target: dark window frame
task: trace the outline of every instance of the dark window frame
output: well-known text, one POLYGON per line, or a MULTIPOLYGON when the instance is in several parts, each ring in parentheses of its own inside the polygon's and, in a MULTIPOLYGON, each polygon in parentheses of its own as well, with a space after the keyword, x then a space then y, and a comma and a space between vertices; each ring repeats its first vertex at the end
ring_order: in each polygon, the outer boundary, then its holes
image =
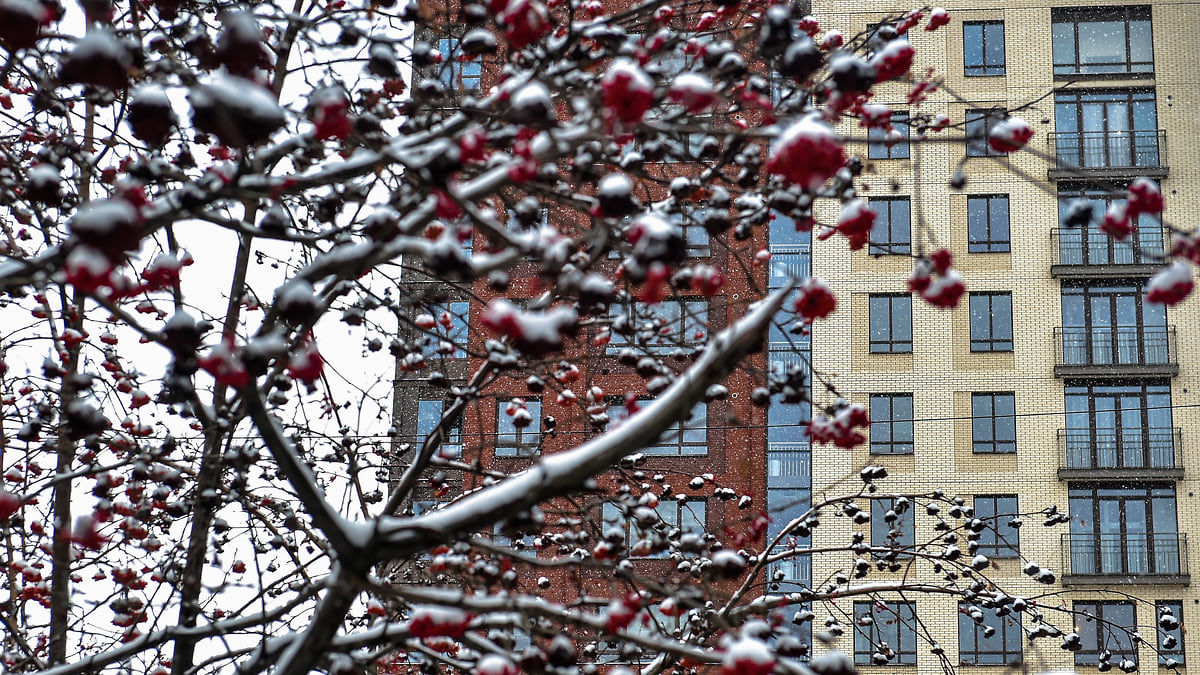
POLYGON ((1104 468, 1138 468, 1174 466, 1179 449, 1175 447, 1170 382, 1152 379, 1132 382, 1067 382, 1064 391, 1066 414, 1065 440, 1068 466, 1104 468))
POLYGON ((1167 666, 1167 659, 1175 660, 1175 666, 1186 666, 1185 653, 1185 639, 1186 630, 1183 615, 1183 600, 1156 600, 1155 609, 1158 661, 1160 666, 1167 666), (1165 630, 1159 622, 1164 613, 1167 609, 1180 626, 1172 630, 1165 630), (1171 636, 1178 642, 1174 647, 1168 648, 1164 646, 1163 641, 1167 636, 1171 636))
POLYGON ((875 354, 891 354, 912 353, 914 349, 911 294, 871 294, 868 299, 869 351, 875 354))
POLYGON ((537 397, 519 397, 525 399, 525 405, 533 419, 528 426, 518 429, 509 421, 511 416, 507 415, 506 408, 512 399, 497 399, 495 457, 526 458, 538 456, 541 452, 543 401, 537 397))
MULTIPOLYGON (((654 444, 641 448, 637 452, 656 457, 695 457, 707 455, 709 439, 707 432, 709 428, 708 403, 701 401, 694 405, 684 418, 675 422, 662 433, 654 444)), ((617 397, 607 397, 607 413, 609 420, 606 430, 612 430, 629 418, 624 399, 617 397)), ((638 398, 639 405, 647 405, 654 399, 646 398, 638 398)))
POLYGON ((977 454, 1016 454, 1016 435, 1015 392, 972 392, 972 453, 977 454), (1006 397, 1005 407, 1013 413, 996 413, 1002 397, 1006 397))
MULTIPOLYGON (((438 398, 422 398, 417 401, 417 411, 414 436, 416 444, 424 444, 428 436, 441 421, 445 414, 445 400, 438 398), (436 413, 431 410, 436 407, 436 413), (436 420, 431 416, 436 414, 436 420)), ((460 414, 443 436, 441 447, 442 456, 455 457, 461 455, 463 444, 463 415, 460 414)))
POLYGON ((1011 238, 1009 194, 984 194, 982 195, 969 195, 967 199, 968 253, 1006 253, 1011 251, 1011 238), (973 207, 973 203, 982 202, 982 213, 973 207), (983 215, 983 223, 976 219, 977 215, 983 215), (1002 219, 999 211, 1002 205, 1002 219))
POLYGON ((1151 76, 1155 73, 1153 31, 1151 6, 1119 6, 1058 8, 1052 9, 1052 69, 1056 79, 1072 78, 1082 76, 1127 76, 1140 77, 1151 76), (1079 26, 1084 23, 1121 25, 1125 43, 1123 60, 1097 63, 1086 63, 1081 56, 1081 44, 1079 26), (1145 23, 1145 43, 1141 48, 1149 51, 1150 61, 1134 61, 1134 53, 1137 47, 1131 28, 1140 23, 1145 23), (1067 41, 1071 52, 1067 54, 1062 51, 1068 48, 1067 41))
POLYGON ((910 147, 909 143, 910 135, 909 113, 905 111, 892 111, 889 128, 869 127, 868 132, 868 159, 910 159, 910 147), (902 130, 903 140, 888 144, 887 137, 892 129, 902 130))
POLYGON ((969 77, 996 76, 1002 76, 1006 74, 1006 52, 1004 20, 984 20, 980 21, 963 21, 963 52, 964 76, 969 77), (979 29, 978 39, 980 44, 979 63, 974 63, 969 59, 967 46, 975 36, 968 36, 968 31, 975 28, 979 29), (989 55, 989 33, 992 33, 992 39, 998 39, 1000 43, 999 64, 990 62, 989 55), (996 36, 994 30, 988 31, 998 27, 1000 35, 996 36))
MULTIPOLYGON (((653 510, 657 513, 664 528, 663 533, 668 533, 673 529, 700 534, 708 531, 707 498, 692 497, 684 500, 669 498, 661 499, 653 510), (691 522, 686 525, 695 529, 684 530, 680 523, 685 521, 685 511, 691 522)), ((642 538, 642 529, 632 517, 627 517, 616 504, 605 502, 602 508, 602 519, 606 526, 615 524, 624 530, 626 545, 631 547, 642 538)), ((646 555, 632 556, 636 558, 649 559, 667 558, 670 552, 666 550, 646 555)), ((657 525, 651 525, 652 532, 657 525)))
POLYGON ((872 655, 885 641, 895 657, 889 665, 915 666, 917 662, 917 640, 915 604, 910 602, 855 601, 854 606, 854 663, 861 665, 872 665, 872 655))
POLYGON ((1098 664, 1100 655, 1106 650, 1111 650, 1113 654, 1112 658, 1117 662, 1125 658, 1137 661, 1138 654, 1137 646, 1121 628, 1127 628, 1130 632, 1137 629, 1135 603, 1127 601, 1074 601, 1073 608, 1076 613, 1075 623, 1083 644, 1083 648, 1075 652, 1074 660, 1075 666, 1093 666, 1098 664), (1124 615, 1128 610, 1128 622, 1124 615))
POLYGON ((970 351, 977 353, 1013 352, 1014 348, 1012 293, 1005 292, 984 292, 970 293, 968 300, 970 319, 970 351), (986 308, 986 321, 983 313, 986 308))
MULTIPOLYGON (((886 519, 887 512, 895 510, 897 499, 872 499, 870 512, 871 520, 871 547, 876 548, 885 548, 898 551, 902 555, 910 555, 916 545, 915 532, 915 514, 910 501, 902 512, 896 512, 897 518, 894 523, 888 523, 886 519)), ((876 552, 875 557, 881 557, 882 553, 876 552)))
POLYGON ((1163 162, 1163 149, 1160 145, 1157 99, 1155 88, 1140 87, 1116 89, 1071 89, 1056 92, 1054 100, 1055 122, 1055 152, 1057 160, 1062 166, 1076 166, 1087 169, 1104 169, 1112 167, 1159 167, 1163 162))
POLYGON ((913 393, 872 393, 869 400, 870 432, 869 452, 873 455, 912 455, 915 451, 914 408, 913 393), (902 409, 897 411, 898 403, 902 409))
POLYGON ((469 338, 469 322, 470 303, 466 301, 435 302, 427 305, 426 309, 434 318, 436 322, 435 327, 423 334, 422 353, 426 359, 435 358, 458 359, 466 358, 467 354, 465 347, 469 338), (443 339, 455 346, 454 350, 448 355, 439 354, 438 350, 443 339), (443 312, 448 312, 451 317, 451 325, 448 329, 440 323, 440 317, 443 312))
POLYGON ((1069 511, 1072 515, 1070 556, 1072 572, 1085 575, 1132 576, 1141 574, 1176 575, 1180 573, 1183 543, 1179 535, 1178 495, 1174 483, 1153 483, 1128 486, 1073 484, 1068 489, 1069 511))
POLYGON ((977 553, 995 559, 1020 558, 1019 528, 1009 527, 1010 522, 1020 515, 1018 495, 976 495, 974 499, 975 517, 985 523, 987 527, 979 533, 977 553))
POLYGON ((988 157, 1005 156, 1009 153, 994 150, 989 141, 989 137, 993 128, 1008 117, 1007 110, 999 107, 994 108, 972 109, 965 110, 966 157, 988 157))
POLYGON ((1023 652, 1022 645, 1024 634, 1020 624, 1020 613, 1011 613, 999 617, 995 610, 959 603, 959 664, 966 666, 1020 666, 1023 662, 1023 652), (978 609, 983 613, 984 619, 982 624, 977 624, 971 614, 973 609, 978 609), (987 635, 989 626, 995 633, 987 635))
POLYGON ((635 334, 640 332, 648 334, 645 328, 651 324, 656 325, 659 319, 666 323, 641 345, 613 330, 609 344, 605 348, 605 354, 616 355, 624 348, 631 348, 653 355, 691 354, 704 345, 711 332, 710 315, 714 308, 709 299, 686 296, 669 298, 655 303, 638 302, 631 304, 611 303, 609 317, 614 318, 622 313, 629 317, 635 334), (680 337, 679 343, 659 341, 664 336, 669 338, 680 337), (703 336, 699 338, 694 337, 697 331, 702 332, 703 336), (671 329, 668 333, 662 333, 661 328, 671 329))
POLYGON ((869 208, 876 214, 870 234, 869 255, 909 255, 912 250, 912 232, 911 201, 908 196, 895 196, 897 197, 871 198, 868 203, 869 208))

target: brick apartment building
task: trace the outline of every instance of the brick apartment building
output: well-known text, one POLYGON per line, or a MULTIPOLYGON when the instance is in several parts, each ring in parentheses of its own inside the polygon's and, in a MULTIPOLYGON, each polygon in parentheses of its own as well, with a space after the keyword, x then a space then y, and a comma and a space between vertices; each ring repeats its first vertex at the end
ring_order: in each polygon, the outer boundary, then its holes
MULTIPOLYGON (((926 596, 881 607, 845 600, 837 610, 877 619, 871 627, 856 626, 855 659, 870 673, 871 641, 885 640, 897 651, 886 671, 943 672, 940 660, 917 634, 927 629, 953 665, 1094 671, 1106 642, 1115 668, 1124 657, 1137 661, 1139 672, 1154 672, 1165 658, 1200 664, 1196 639, 1163 649, 1157 615, 1166 608, 1186 625, 1200 619, 1200 596, 1190 582, 1189 545, 1200 537, 1196 482, 1198 364, 1184 355, 1200 341, 1199 302, 1193 299, 1169 310, 1144 302, 1144 287, 1170 245, 1159 222, 1145 217, 1132 239, 1116 244, 1093 225, 1085 230, 1059 225, 1070 200, 1082 197, 1102 210, 1139 175, 1161 182, 1168 222, 1190 230, 1200 219, 1200 115, 1198 9, 1172 0, 1139 4, 969 0, 952 5, 949 31, 908 33, 917 53, 915 73, 932 67, 945 76, 945 88, 918 107, 921 113, 944 114, 979 134, 1004 110, 1017 110, 1036 130, 1028 151, 998 156, 983 142, 875 144, 860 149, 874 166, 865 181, 877 222, 870 247, 852 255, 834 241, 813 246, 812 266, 838 296, 840 311, 817 327, 811 344, 815 370, 829 374, 842 394, 868 407, 872 421, 869 443, 853 451, 815 447, 812 484, 815 495, 846 476, 846 467, 878 463, 891 472, 883 490, 916 493, 937 489, 962 496, 980 519, 996 518, 999 534, 985 533, 979 549, 999 565, 989 573, 1006 591, 1038 596, 1122 625, 1138 625, 1146 644, 1132 648, 1127 637, 1098 635, 1098 622, 1078 621, 1082 650, 1061 651, 1058 639, 1028 642, 1015 619, 989 611, 981 628, 948 597, 926 596), (906 291, 914 254, 942 248, 949 247, 969 289, 956 310, 939 310, 906 291), (1053 528, 1030 516, 1022 529, 1010 528, 1004 514, 1037 511, 1053 505, 1073 518, 1053 528), (1021 574, 1026 559, 1053 569, 1059 581, 1048 587, 1021 574), (948 187, 956 171, 967 179, 961 190, 948 187), (1150 602, 1135 604, 1123 592, 1150 602)), ((853 34, 876 22, 880 12, 904 12, 906 3, 872 2, 850 12, 846 3, 818 0, 812 9, 826 27, 853 34)), ((907 88, 897 84, 880 89, 875 100, 893 107, 897 127, 904 130, 907 88)), ((940 534, 922 508, 904 535, 916 544, 935 541, 940 534)), ((813 579, 818 582, 853 564, 852 555, 814 559, 813 579)), ((817 547, 845 540, 848 519, 833 519, 835 526, 814 531, 817 547)), ((885 538, 888 527, 877 517, 867 537, 885 538)))
MULTIPOLYGON (((1137 624, 1150 644, 1158 642, 1157 613, 1167 608, 1186 624, 1200 612, 1200 597, 1190 585, 1187 544, 1199 522, 1188 449, 1195 445, 1197 366, 1179 356, 1198 340, 1197 300, 1165 311, 1141 298, 1169 240, 1159 222, 1144 219, 1132 241, 1116 244, 1095 229, 1061 228, 1060 215, 1070 199, 1083 198, 1103 208, 1137 176, 1152 177, 1163 186, 1169 223, 1187 228, 1200 219, 1200 143, 1200 65, 1199 8, 1168 0, 1137 5, 966 1, 949 8, 955 21, 940 32, 911 31, 919 72, 934 67, 946 84, 911 113, 947 116, 979 135, 1004 111, 1020 109, 1037 133, 1027 152, 995 156, 983 142, 861 143, 855 150, 868 161, 865 194, 878 217, 871 247, 851 254, 835 239, 815 246, 782 215, 772 220, 765 237, 774 261, 754 279, 728 275, 730 282, 716 298, 677 298, 643 310, 685 326, 700 340, 737 318, 746 299, 793 276, 822 276, 838 296, 839 310, 808 337, 773 330, 760 366, 783 369, 807 359, 835 384, 840 394, 868 407, 873 421, 869 443, 853 451, 810 445, 801 430, 808 409, 791 405, 753 406, 745 394, 702 405, 646 454, 645 476, 660 475, 688 499, 660 502, 659 514, 666 522, 718 532, 748 517, 712 491, 717 485, 764 498, 778 528, 826 490, 867 464, 885 465, 891 476, 881 489, 910 493, 939 489, 964 497, 978 516, 1005 524, 979 545, 999 566, 990 574, 1009 591, 1044 596, 1120 624, 1137 624), (945 246, 952 250, 969 291, 955 310, 934 309, 905 290, 917 255, 945 246), (1030 517, 1022 529, 1008 528, 1005 515, 1053 506, 1074 516, 1069 524, 1047 529, 1030 517), (1021 574, 1027 559, 1054 569, 1059 580, 1049 588, 1021 574), (702 489, 687 488, 690 476, 713 474, 702 489), (1135 603, 1105 587, 1148 600, 1158 608, 1135 603), (966 178, 962 189, 949 188, 956 173, 966 178)), ((1091 669, 1103 650, 1094 623, 1078 625, 1084 648, 1072 654, 1045 640, 1031 647, 1014 620, 989 614, 979 629, 947 595, 879 605, 848 600, 817 611, 877 619, 836 643, 870 673, 873 642, 887 641, 896 654, 886 670, 943 672, 917 621, 955 665, 1091 669)), ((489 389, 504 393, 473 400, 448 444, 487 471, 510 473, 599 433, 579 407, 557 408, 553 388, 530 388, 523 373, 489 389), (507 406, 522 397, 532 424, 516 428, 507 406)), ((401 442, 419 442, 442 415, 444 389, 427 383, 432 370, 460 384, 479 368, 485 350, 479 315, 496 292, 493 278, 458 290, 408 274, 405 300, 447 318, 446 337, 472 346, 469 352, 428 340, 426 369, 398 369, 395 408, 401 442)), ((626 391, 644 391, 644 380, 621 354, 620 340, 597 346, 588 328, 562 360, 583 372, 574 392, 600 387, 615 419, 626 391)), ((826 28, 852 35, 911 6, 884 0, 852 10, 843 2, 816 0, 811 9, 826 28)), ((825 583, 855 562, 851 554, 796 559, 776 571, 779 590, 825 583)), ((449 60, 427 74, 428 87, 460 92, 486 87, 495 74, 486 63, 449 60)), ((688 254, 729 270, 730 248, 706 237, 686 208, 676 216, 688 230, 688 254)), ((479 475, 450 472, 423 487, 411 508, 418 511, 478 485, 479 475)), ((618 591, 611 578, 570 574, 544 592, 557 599, 618 591)), ((532 263, 511 273, 505 297, 536 299, 540 269, 532 263)), ((906 130, 906 85, 881 86, 875 99, 895 109, 894 128, 906 130)), ((846 545, 849 519, 825 519, 811 542, 817 547, 846 545)), ((931 521, 918 516, 907 534, 916 545, 936 539, 931 521)), ((1125 647, 1145 673, 1160 659, 1148 646, 1125 647)), ((1197 641, 1181 639, 1163 655, 1185 664, 1197 641)), ((664 344, 656 355, 683 365, 688 344, 664 344)), ((734 374, 728 390, 747 393, 754 384, 746 374, 734 374)), ((638 184, 642 201, 663 199, 663 188, 638 184)), ((437 47, 452 55, 461 38, 445 37, 437 47)), ((837 205, 829 204, 817 220, 835 222, 837 205)), ((649 170, 688 174, 682 162, 649 170)), ((558 218, 552 208, 534 218, 558 218)), ((601 490, 618 484, 602 477, 601 490)))

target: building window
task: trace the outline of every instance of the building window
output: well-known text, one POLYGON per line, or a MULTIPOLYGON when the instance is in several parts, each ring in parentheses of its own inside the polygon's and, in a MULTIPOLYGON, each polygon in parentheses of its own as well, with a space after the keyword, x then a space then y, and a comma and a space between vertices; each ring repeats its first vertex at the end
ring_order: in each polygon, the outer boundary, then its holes
POLYGON ((1159 133, 1157 129, 1156 96, 1153 90, 1122 90, 1078 90, 1056 93, 1055 98, 1055 125, 1054 142, 1057 161, 1062 166, 1096 169, 1160 166, 1159 133))
POLYGON ((442 58, 442 62, 439 71, 439 78, 444 87, 449 91, 460 91, 473 92, 480 90, 482 75, 482 64, 476 57, 470 57, 468 61, 464 56, 459 38, 443 37, 438 40, 438 48, 442 58))
POLYGON ((893 112, 891 116, 891 123, 889 128, 872 127, 868 129, 868 159, 906 159, 910 157, 909 146, 909 116, 907 112, 893 112))
POLYGON ((1064 438, 1067 467, 1082 469, 1119 469, 1174 468, 1177 464, 1175 457, 1175 435, 1172 418, 1170 385, 1164 382, 1153 382, 1117 385, 1112 383, 1068 384, 1065 389, 1066 411, 1066 426, 1064 438))
POLYGON ((535 399, 527 399, 515 398, 510 400, 497 402, 496 430, 497 430, 495 454, 499 456, 516 457, 527 457, 535 455, 539 452, 542 411, 542 401, 535 399))
POLYGON ((606 528, 614 526, 624 529, 627 544, 633 556, 662 558, 667 556, 672 543, 677 545, 683 536, 702 537, 707 530, 706 501, 702 499, 680 500, 663 498, 654 509, 644 506, 635 508, 635 512, 629 518, 623 513, 623 509, 615 504, 606 502, 603 508, 603 518, 606 528))
MULTIPOLYGON (((915 544, 915 517, 908 500, 882 499, 871 499, 871 547, 899 550, 910 553, 915 544)), ((880 557, 882 552, 877 552, 875 556, 880 557)))
MULTIPOLYGON (((776 488, 768 486, 767 495, 767 506, 771 520, 768 527, 768 540, 773 540, 793 521, 807 513, 811 506, 811 494, 808 488, 776 488)), ((794 533, 790 536, 796 537, 800 546, 807 546, 808 537, 797 537, 794 533)))
MULTIPOLYGON (((708 426, 707 403, 699 402, 689 411, 685 419, 673 423, 659 438, 657 442, 637 451, 649 455, 663 456, 682 455, 708 455, 707 430, 708 426)), ((609 421, 607 429, 614 429, 629 418, 628 407, 622 402, 613 401, 608 405, 607 414, 609 421)), ((650 398, 638 401, 644 405, 650 403, 650 398)))
POLYGON ((1022 641, 1023 633, 1018 615, 1012 612, 1000 617, 995 609, 985 609, 973 605, 959 604, 959 656, 961 665, 994 665, 1017 666, 1022 663, 1022 641))
POLYGON ((996 151, 989 144, 988 137, 994 126, 1005 119, 1007 115, 1006 111, 1002 109, 980 109, 966 111, 966 156, 971 157, 994 156, 1006 155, 1006 153, 996 151))
POLYGON ((1150 7, 1096 7, 1052 9, 1053 61, 1055 75, 1123 74, 1150 73, 1154 71, 1150 7))
MULTIPOLYGON (((444 403, 440 400, 420 400, 417 405, 416 444, 423 444, 441 421, 444 413, 444 403)), ((461 456, 462 448, 462 416, 460 415, 457 421, 447 429, 443 437, 440 452, 443 457, 454 458, 461 456)))
POLYGON ((1131 638, 1130 633, 1136 630, 1135 607, 1132 602, 1082 602, 1076 601, 1073 606, 1075 613, 1076 631, 1081 638, 1082 648, 1075 652, 1075 666, 1094 666, 1099 664, 1101 655, 1111 651, 1111 662, 1116 663, 1126 659, 1137 662, 1137 649, 1131 638))
POLYGON ((704 300, 676 300, 672 299, 650 304, 640 302, 632 304, 612 303, 609 308, 612 321, 612 336, 605 353, 615 354, 632 345, 643 347, 646 352, 653 354, 689 353, 705 343, 708 332, 708 302, 704 300))
POLYGON ((1005 63, 1004 25, 1003 21, 963 22, 964 73, 967 76, 992 76, 1005 75, 1005 63))
POLYGON ((972 352, 1000 352, 1013 350, 1012 309, 1011 293, 972 293, 969 298, 970 316, 970 348, 972 352))
POLYGON ((1126 191, 1115 192, 1097 189, 1089 184, 1060 183, 1058 197, 1060 229, 1058 265, 1108 265, 1153 264, 1160 262, 1168 245, 1162 226, 1153 214, 1140 214, 1136 222, 1137 228, 1133 235, 1119 242, 1100 229, 1101 218, 1111 206, 1124 207, 1126 191), (1071 212, 1085 205, 1091 205, 1091 217, 1085 226, 1066 224, 1071 212))
POLYGON ((873 255, 896 254, 910 254, 911 248, 910 200, 906 197, 870 199, 869 206, 876 216, 871 229, 869 254, 873 255))
POLYGON ((428 310, 435 323, 427 332, 423 339, 422 352, 427 359, 442 356, 448 358, 466 358, 465 346, 467 341, 469 302, 451 302, 449 303, 436 303, 428 306, 428 310))
POLYGON ((913 398, 911 394, 872 394, 870 398, 870 454, 912 454, 914 450, 913 398))
MULTIPOLYGON (((686 215, 681 213, 673 213, 669 215, 669 219, 672 224, 682 227, 685 241, 685 252, 688 257, 705 257, 711 254, 709 233, 704 224, 709 219, 710 209, 697 209, 686 215)), ((728 214, 724 214, 727 219, 728 214)))
POLYGON ((1176 575, 1180 573, 1180 540, 1177 524, 1175 488, 1170 485, 1141 487, 1115 487, 1071 486, 1068 493, 1071 518, 1070 545, 1070 566, 1072 575, 1176 575))
POLYGON ((981 195, 968 197, 968 253, 1010 252, 1009 200, 1008 195, 981 195))
POLYGON ((1016 453, 1015 395, 1009 392, 1001 393, 972 393, 972 448, 974 453, 1016 453))
POLYGON ((870 664, 880 661, 895 665, 916 665, 916 626, 913 604, 905 602, 854 602, 854 630, 855 664, 870 664))
POLYGON ((1170 363, 1174 356, 1171 344, 1171 331, 1167 325, 1164 305, 1144 301, 1145 282, 1119 280, 1111 282, 1064 282, 1061 292, 1063 326, 1062 333, 1062 364, 1070 365, 1149 365, 1170 363))
POLYGON ((911 295, 872 295, 869 299, 869 352, 874 353, 911 353, 913 349, 911 306, 911 295))
POLYGON ((1184 636, 1182 602, 1177 600, 1156 601, 1159 665, 1172 668, 1185 665, 1184 636))
POLYGON ((1016 495, 1004 495, 1002 496, 976 496, 974 500, 975 517, 985 524, 986 528, 979 533, 978 547, 977 552, 990 558, 1010 558, 1019 557, 1019 529, 1009 525, 1019 514, 1018 499, 1016 495))

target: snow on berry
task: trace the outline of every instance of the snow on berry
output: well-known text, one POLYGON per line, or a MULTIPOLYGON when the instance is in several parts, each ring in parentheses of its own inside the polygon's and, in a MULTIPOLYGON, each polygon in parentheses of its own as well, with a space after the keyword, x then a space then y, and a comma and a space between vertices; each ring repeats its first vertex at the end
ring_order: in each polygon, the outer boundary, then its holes
POLYGON ((413 606, 408 624, 410 634, 419 638, 446 637, 456 638, 461 636, 465 633, 467 626, 473 618, 471 614, 459 609, 424 605, 413 606))
POLYGON ((839 48, 844 45, 845 41, 844 35, 840 31, 834 30, 829 30, 823 37, 820 43, 821 50, 831 51, 839 48))
POLYGON ((921 292, 921 296, 933 306, 941 308, 955 308, 965 291, 965 285, 961 276, 956 270, 951 269, 938 276, 921 292))
POLYGON ((115 263, 124 260, 127 251, 133 251, 139 247, 142 231, 142 218, 136 207, 127 200, 115 198, 88 202, 69 221, 69 229, 76 239, 103 253, 109 260, 115 263))
POLYGON ((83 84, 113 90, 124 90, 128 85, 132 60, 128 48, 106 29, 98 29, 89 32, 79 40, 72 52, 63 59, 59 74, 61 81, 66 84, 83 84))
POLYGON ((876 69, 876 82, 882 82, 904 76, 911 69, 915 55, 915 50, 907 40, 896 39, 890 42, 876 53, 869 63, 876 69))
POLYGON ((1140 214, 1157 214, 1162 212, 1164 208, 1164 199, 1158 184, 1147 178, 1141 177, 1133 181, 1128 190, 1129 195, 1126 203, 1130 218, 1136 220, 1140 214))
POLYGON ((641 598, 635 593, 631 593, 625 597, 611 601, 605 615, 605 623, 606 631, 610 633, 616 633, 629 627, 641 612, 641 598))
POLYGON ((556 113, 549 88, 541 82, 535 80, 526 83, 514 91, 510 98, 512 120, 520 124, 542 127, 553 124, 556 119, 556 113))
POLYGON ((786 182, 810 191, 815 190, 834 175, 845 164, 846 156, 841 142, 832 128, 812 114, 794 123, 782 133, 767 159, 766 168, 771 174, 781 176, 786 182))
POLYGON ((184 264, 172 254, 161 254, 154 259, 148 267, 141 273, 141 277, 145 280, 148 290, 160 290, 176 286, 180 280, 180 270, 184 264))
POLYGON ((764 642, 754 638, 743 636, 728 647, 722 660, 721 675, 769 675, 775 668, 775 658, 769 646, 764 642))
POLYGON ((637 203, 633 195, 633 183, 625 174, 615 172, 606 175, 599 182, 597 186, 597 215, 618 218, 629 215, 637 209, 637 203))
POLYGON ((308 106, 308 117, 314 126, 315 138, 322 140, 334 138, 344 140, 353 132, 353 121, 349 114, 350 103, 343 90, 336 87, 325 87, 317 90, 309 97, 308 106))
POLYGON ((640 67, 628 58, 618 58, 609 68, 601 82, 605 112, 623 124, 635 124, 641 121, 654 102, 654 87, 653 82, 640 67))
POLYGON ((135 89, 128 103, 125 120, 132 130, 134 136, 152 146, 160 146, 165 143, 170 131, 178 122, 177 116, 166 93, 161 87, 142 85, 135 89))
POLYGON ((821 278, 811 277, 802 282, 799 287, 799 294, 795 302, 794 310, 806 321, 811 322, 816 319, 824 318, 830 315, 836 307, 836 299, 827 285, 821 278))
POLYGON ((941 7, 935 7, 930 13, 928 22, 924 29, 927 31, 934 31, 943 26, 947 25, 950 21, 950 16, 947 10, 941 7))
POLYGON ((1173 306, 1187 298, 1194 288, 1194 283, 1191 265, 1187 262, 1177 260, 1165 269, 1155 274, 1148 283, 1146 293, 1146 301, 1173 306))
POLYGON ((287 120, 287 115, 272 93, 252 81, 240 77, 220 76, 191 89, 189 96, 193 110, 193 124, 201 131, 215 135, 225 145, 232 148, 243 148, 266 141, 273 132, 284 125, 287 120))
POLYGON ((838 224, 835 230, 848 239, 850 250, 859 250, 868 242, 876 217, 876 213, 870 209, 868 203, 859 197, 846 203, 841 210, 838 224))
POLYGON ((307 383, 311 383, 315 381, 322 375, 324 363, 323 358, 314 344, 310 342, 304 346, 290 358, 287 369, 288 375, 294 379, 307 383))
POLYGON ((49 5, 33 0, 0 0, 0 44, 10 51, 32 47, 42 35, 41 29, 51 23, 53 14, 49 5))
POLYGON ((1131 216, 1127 205, 1119 202, 1113 202, 1106 211, 1101 220, 1100 229, 1114 239, 1119 241, 1128 238, 1136 228, 1136 222, 1131 216))
POLYGON ((541 356, 562 348, 564 337, 577 333, 578 314, 573 308, 561 306, 542 312, 529 312, 523 310, 504 298, 491 301, 481 316, 482 325, 493 333, 507 337, 517 349, 530 356, 541 356))
POLYGON ((478 675, 520 675, 521 671, 519 667, 508 659, 497 654, 487 654, 479 659, 475 665, 474 672, 478 675))
POLYGON ((1002 153, 1014 152, 1024 147, 1033 136, 1033 130, 1024 119, 1017 117, 1009 117, 994 125, 988 135, 988 143, 992 150, 1002 153))
POLYGON ((197 364, 215 378, 218 384, 236 388, 240 388, 246 385, 249 380, 248 372, 231 340, 225 340, 212 347, 206 355, 197 359, 197 364))
MULTIPOLYGON (((503 10, 498 12, 497 20, 504 28, 505 37, 514 49, 522 49, 546 35, 552 28, 551 20, 546 6, 536 0, 511 0, 503 10)), ((491 7, 495 8, 501 2, 493 2, 491 7)))
POLYGON ((689 72, 678 75, 671 84, 668 94, 668 99, 685 107, 688 112, 697 113, 711 108, 716 102, 716 95, 711 81, 704 75, 689 72))

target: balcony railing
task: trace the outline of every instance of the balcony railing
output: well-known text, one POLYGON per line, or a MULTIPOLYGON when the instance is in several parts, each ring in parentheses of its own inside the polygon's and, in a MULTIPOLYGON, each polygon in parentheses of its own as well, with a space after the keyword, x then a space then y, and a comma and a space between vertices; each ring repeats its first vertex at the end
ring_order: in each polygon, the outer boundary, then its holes
POLYGON ((1182 584, 1188 574, 1186 534, 1174 532, 1134 533, 1072 533, 1062 535, 1066 567, 1068 577, 1063 583, 1094 581, 1086 577, 1142 577, 1149 583, 1168 581, 1177 579, 1182 584))
POLYGON ((772 288, 782 287, 793 278, 800 279, 805 279, 811 276, 811 255, 808 247, 790 246, 773 246, 769 249, 772 255, 770 267, 770 284, 772 288))
POLYGON ((1127 130, 1100 132, 1059 132, 1050 134, 1050 142, 1057 158, 1057 168, 1051 170, 1051 177, 1061 177, 1055 174, 1085 174, 1113 172, 1163 173, 1167 166, 1165 132, 1161 130, 1127 130))
MULTIPOLYGON (((805 554, 799 554, 788 558, 770 563, 768 579, 779 579, 780 586, 779 590, 786 593, 798 591, 800 587, 807 587, 811 586, 812 568, 811 556, 805 554), (777 576, 775 572, 782 572, 782 576, 777 576)), ((775 549, 771 553, 778 553, 785 549, 775 549)))
POLYGON ((1054 334, 1057 353, 1055 372, 1056 376, 1127 376, 1178 375, 1178 362, 1174 326, 1117 326, 1112 327, 1076 327, 1056 328, 1054 334))
POLYGON ((1112 271, 1117 275, 1128 276, 1131 266, 1147 266, 1146 274, 1164 263, 1167 244, 1165 228, 1156 225, 1152 227, 1142 227, 1132 236, 1119 242, 1098 229, 1066 228, 1056 228, 1051 231, 1055 249, 1055 268, 1051 271, 1056 277, 1078 270, 1087 276, 1097 276, 1097 270, 1083 268, 1119 268, 1112 271))
POLYGON ((1182 467, 1178 461, 1176 449, 1181 447, 1181 430, 1177 428, 1144 428, 1140 429, 1059 429, 1058 434, 1061 461, 1060 472, 1070 478, 1099 477, 1127 478, 1139 471, 1154 477, 1163 478, 1176 474, 1182 475, 1182 467))
POLYGON ((769 487, 809 487, 811 480, 811 466, 812 460, 810 444, 802 442, 789 442, 769 441, 767 447, 768 481, 769 487))

